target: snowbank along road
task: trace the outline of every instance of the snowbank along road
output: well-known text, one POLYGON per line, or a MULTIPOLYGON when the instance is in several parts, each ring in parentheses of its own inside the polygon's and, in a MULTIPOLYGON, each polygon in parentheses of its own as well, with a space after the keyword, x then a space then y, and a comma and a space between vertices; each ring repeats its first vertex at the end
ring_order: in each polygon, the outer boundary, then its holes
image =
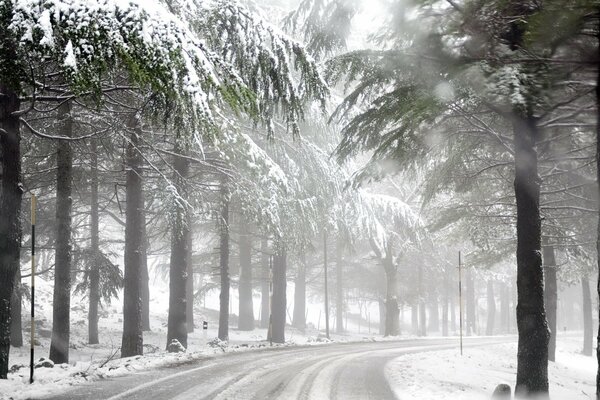
MULTIPOLYGON (((338 399, 342 400, 361 399, 396 399, 384 375, 385 365, 390 361, 405 354, 457 348, 458 339, 420 339, 410 340, 363 343, 349 343, 318 346, 278 348, 227 354, 169 368, 158 369, 123 377, 94 382, 76 387, 49 399, 56 400, 75 400, 92 399, 117 400, 126 399, 139 400, 258 399, 338 399)), ((465 346, 482 346, 508 342, 516 339, 507 338, 470 338, 465 340, 465 346)))

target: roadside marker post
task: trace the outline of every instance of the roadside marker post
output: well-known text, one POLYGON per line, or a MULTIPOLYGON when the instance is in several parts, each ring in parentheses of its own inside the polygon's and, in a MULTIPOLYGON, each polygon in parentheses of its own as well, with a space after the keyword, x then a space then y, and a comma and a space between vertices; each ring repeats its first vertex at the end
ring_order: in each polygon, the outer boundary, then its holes
POLYGON ((36 197, 32 193, 31 198, 31 315, 30 338, 30 384, 32 384, 34 380, 33 376, 34 374, 34 356, 35 348, 34 350, 35 340, 35 310, 34 306, 35 302, 35 276, 36 272, 35 267, 35 235, 36 213, 36 197))

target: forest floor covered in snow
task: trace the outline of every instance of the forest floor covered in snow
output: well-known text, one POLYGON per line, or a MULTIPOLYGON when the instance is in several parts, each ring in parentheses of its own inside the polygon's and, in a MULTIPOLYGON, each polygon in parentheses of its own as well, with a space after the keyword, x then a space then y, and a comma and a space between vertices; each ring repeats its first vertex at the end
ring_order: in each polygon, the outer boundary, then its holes
MULTIPOLYGON (((509 384, 513 391, 516 379, 517 353, 516 343, 478 347, 465 347, 462 357, 458 349, 418 353, 402 356, 387 364, 385 371, 386 377, 398 399, 427 400, 489 400, 496 386, 501 383, 509 384)), ((557 342, 556 362, 549 362, 549 371, 550 391, 552 400, 582 400, 595 399, 595 377, 597 365, 594 357, 581 355, 582 334, 560 333, 557 342)))
MULTIPOLYGON (((38 397, 59 392, 67 387, 88 381, 125 375, 154 368, 186 363, 223 353, 253 350, 270 346, 267 340, 267 330, 258 328, 253 331, 240 331, 236 329, 236 315, 230 317, 229 342, 225 343, 216 340, 218 327, 217 295, 206 300, 209 308, 195 307, 195 331, 188 335, 188 350, 184 353, 168 353, 166 349, 168 304, 168 291, 166 287, 154 287, 150 307, 151 331, 144 332, 144 356, 120 359, 120 349, 122 326, 122 304, 118 300, 103 307, 99 324, 100 345, 87 345, 87 299, 74 295, 72 300, 71 317, 70 363, 35 370, 35 383, 29 385, 29 305, 25 301, 23 311, 24 347, 11 347, 9 363, 14 369, 9 375, 7 380, 0 380, 0 400, 11 399, 26 399, 34 395, 38 397), (208 329, 205 333, 201 326, 204 320, 208 321, 208 329)), ((36 292, 36 336, 35 359, 47 358, 50 346, 52 311, 52 284, 40 279, 36 292)), ((286 330, 286 344, 277 346, 320 345, 330 342, 314 328, 302 332, 288 326, 286 330)), ((356 334, 340 335, 331 334, 331 338, 334 342, 375 340, 375 335, 356 334)))
MULTIPOLYGON (((122 323, 122 305, 118 300, 109 305, 105 305, 101 314, 99 334, 101 345, 87 345, 87 303, 85 298, 72 297, 70 363, 35 370, 35 383, 29 385, 28 304, 24 304, 24 346, 19 348, 11 347, 10 363, 16 371, 9 373, 9 380, 0 380, 0 399, 24 399, 58 393, 73 385, 95 380, 127 375, 140 371, 192 362, 224 353, 255 350, 269 346, 266 329, 243 332, 234 328, 237 324, 234 314, 230 321, 229 343, 217 342, 218 299, 216 295, 205 300, 207 307, 195 307, 195 331, 188 337, 188 350, 184 353, 166 353, 168 289, 158 286, 153 289, 151 304, 151 331, 144 333, 144 356, 120 359, 122 323), (208 321, 209 327, 206 333, 202 330, 202 320, 208 321)), ((466 347, 462 358, 457 349, 410 354, 399 357, 386 365, 386 378, 399 399, 452 399, 461 400, 488 399, 497 383, 507 383, 514 387, 516 368, 516 344, 504 344, 485 347, 466 347)), ((552 399, 592 399, 596 366, 594 358, 580 355, 582 333, 560 333, 556 363, 550 363, 550 374, 552 399)), ((48 356, 51 332, 52 302, 51 284, 41 280, 37 292, 36 318, 37 332, 36 359, 48 356)), ((320 345, 330 342, 315 328, 301 332, 288 326, 286 330, 286 344, 281 346, 320 345)), ((363 333, 332 334, 332 342, 357 342, 410 339, 414 337, 387 338, 364 332, 363 326, 363 333)))

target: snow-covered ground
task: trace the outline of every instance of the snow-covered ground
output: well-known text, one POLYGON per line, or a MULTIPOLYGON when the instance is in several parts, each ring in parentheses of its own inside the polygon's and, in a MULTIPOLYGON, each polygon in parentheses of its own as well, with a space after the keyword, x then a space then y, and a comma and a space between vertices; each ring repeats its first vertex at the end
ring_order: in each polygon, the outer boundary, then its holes
MULTIPOLYGON (((236 329, 235 317, 231 319, 230 340, 227 346, 213 340, 217 336, 218 304, 218 292, 212 293, 203 301, 208 309, 197 304, 195 310, 195 331, 189 335, 187 353, 166 353, 168 294, 167 285, 155 284, 152 288, 151 313, 151 332, 144 332, 145 356, 119 359, 122 324, 122 305, 119 300, 104 306, 100 321, 100 345, 87 345, 87 300, 79 296, 72 296, 70 364, 36 369, 34 385, 29 385, 28 304, 24 302, 25 346, 20 348, 11 347, 10 365, 23 366, 9 374, 9 379, 0 381, 0 399, 23 399, 61 391, 66 387, 87 381, 125 375, 157 367, 183 363, 226 352, 246 351, 267 346, 265 329, 243 332, 236 329), (205 333, 201 329, 203 320, 209 321, 209 330, 205 333)), ((462 358, 453 350, 404 355, 387 364, 385 375, 400 399, 488 399, 496 384, 505 383, 514 386, 516 366, 516 345, 496 345, 491 347, 466 348, 462 358)), ((581 334, 560 333, 556 362, 550 365, 551 391, 554 399, 592 399, 596 366, 594 358, 578 354, 581 347, 581 334)), ((36 358, 49 356, 52 308, 52 284, 43 280, 38 280, 36 295, 37 339, 36 358)), ((286 327, 286 346, 327 343, 316 329, 309 329, 303 333, 290 327, 286 327)), ((363 324, 361 333, 350 323, 349 328, 355 332, 343 335, 331 334, 334 341, 357 341, 388 340, 375 335, 376 327, 372 326, 371 333, 364 333, 369 329, 363 324)), ((308 304, 313 315, 311 324, 319 325, 319 304, 308 304)), ((237 312, 237 293, 232 289, 232 314, 237 312)), ((255 309, 259 307, 260 299, 256 298, 255 309)))
MULTIPOLYGON (((496 386, 501 383, 509 384, 514 392, 516 369, 516 344, 502 344, 490 346, 465 348, 462 358, 458 349, 412 354, 400 357, 387 364, 385 374, 397 398, 419 400, 489 400, 496 386)), ((580 335, 565 335, 560 333, 557 344, 556 362, 549 363, 549 375, 551 398, 555 400, 582 400, 595 399, 595 377, 597 365, 595 358, 580 354, 582 340, 580 335)))
MULTIPOLYGON (((29 385, 29 305, 25 300, 23 309, 24 347, 10 347, 10 366, 22 367, 9 374, 8 380, 0 380, 0 400, 11 399, 28 399, 33 393, 37 397, 50 393, 55 393, 69 386, 86 381, 124 375, 152 368, 182 363, 216 354, 261 348, 268 345, 266 329, 256 329, 250 332, 237 331, 235 317, 230 320, 229 342, 225 344, 216 341, 218 322, 218 293, 213 293, 204 300, 209 308, 195 307, 195 331, 188 336, 188 351, 184 353, 166 353, 168 294, 166 285, 155 282, 152 288, 151 305, 151 332, 144 332, 144 357, 119 359, 122 327, 122 304, 118 299, 103 308, 99 324, 99 345, 87 345, 87 299, 73 294, 71 312, 70 363, 48 368, 35 369, 35 383, 29 385), (201 327, 204 320, 208 321, 209 328, 205 333, 201 327)), ((38 343, 35 348, 36 359, 48 356, 50 344, 52 309, 52 283, 39 279, 36 283, 36 339, 38 343)), ((287 326, 286 331, 286 346, 327 343, 316 329, 307 329, 304 333, 287 326)), ((373 340, 373 335, 355 334, 331 335, 333 341, 352 341, 373 340)), ((237 299, 232 289, 232 305, 237 305, 237 299)), ((260 299, 255 299, 255 306, 259 307, 260 299)), ((238 307, 232 308, 234 314, 238 307)))

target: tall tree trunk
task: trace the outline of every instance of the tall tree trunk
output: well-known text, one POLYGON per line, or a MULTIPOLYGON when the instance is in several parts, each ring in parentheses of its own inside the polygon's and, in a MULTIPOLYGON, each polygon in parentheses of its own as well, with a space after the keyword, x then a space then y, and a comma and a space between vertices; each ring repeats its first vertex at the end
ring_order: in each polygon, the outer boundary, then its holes
POLYGON ((141 278, 143 246, 144 212, 142 168, 143 160, 140 147, 142 130, 142 124, 138 114, 130 116, 127 121, 127 129, 131 133, 126 155, 126 217, 124 263, 124 279, 123 330, 121 350, 121 357, 127 357, 143 354, 142 307, 142 282, 141 278))
POLYGON ((419 321, 419 329, 418 336, 426 336, 427 334, 426 307, 425 306, 425 297, 424 299, 425 292, 423 288, 423 268, 420 264, 418 267, 418 289, 419 321))
MULTIPOLYGON (((142 331, 151 331, 150 320, 150 300, 149 281, 148 258, 149 239, 147 233, 146 215, 144 210, 142 213, 142 233, 141 268, 140 272, 141 278, 141 294, 142 326, 142 331)), ((142 205, 144 205, 145 201, 142 197, 142 205)))
POLYGON ((474 274, 470 268, 466 268, 466 332, 467 336, 476 334, 477 331, 476 316, 475 283, 474 274))
POLYGON ((239 309, 238 330, 249 331, 254 330, 254 311, 252 291, 252 286, 253 280, 252 275, 252 238, 248 230, 247 222, 244 220, 242 221, 241 232, 239 238, 240 275, 239 286, 239 309))
POLYGON ((194 305, 195 301, 194 294, 194 283, 193 260, 193 225, 190 217, 189 222, 189 232, 187 236, 188 242, 187 247, 188 255, 186 285, 186 320, 187 332, 190 333, 194 332, 194 305))
POLYGON ((448 327, 449 317, 449 309, 448 311, 450 296, 450 286, 449 288, 450 283, 449 270, 445 271, 444 275, 442 303, 442 336, 448 336, 449 331, 448 327))
POLYGON ((500 311, 501 329, 499 330, 503 333, 507 333, 510 332, 510 315, 509 311, 510 307, 510 303, 509 288, 507 284, 503 282, 501 288, 500 311))
MULTIPOLYGON (((71 264, 71 218, 72 200, 71 196, 72 188, 72 151, 70 141, 62 140, 57 143, 57 169, 56 192, 56 243, 54 277, 52 337, 50 347, 49 358, 57 364, 68 363, 69 359, 70 325, 71 264)), ((58 108, 58 117, 61 136, 71 137, 73 125, 70 102, 65 102, 58 108)))
POLYGON ((589 283, 589 279, 587 276, 583 276, 581 280, 583 299, 582 305, 583 305, 584 337, 582 354, 588 356, 592 356, 593 350, 593 338, 592 315, 592 307, 590 287, 589 283))
POLYGON ((299 330, 304 331, 306 327, 306 261, 305 250, 303 249, 300 255, 300 262, 297 268, 297 273, 295 281, 294 298, 293 326, 299 330))
POLYGON ((285 343, 286 304, 286 270, 287 264, 286 255, 286 251, 282 244, 279 242, 273 261, 273 288, 272 311, 272 327, 271 338, 274 343, 285 343))
POLYGON ((412 332, 415 336, 419 334, 419 312, 418 301, 416 301, 411 304, 411 320, 412 332))
POLYGON ((496 315, 496 304, 494 292, 494 287, 493 282, 490 278, 487 283, 487 314, 486 335, 490 336, 494 335, 494 327, 496 315))
MULTIPOLYGON (((596 182, 597 198, 600 198, 600 63, 598 61, 595 93, 596 97, 596 167, 596 182)), ((600 400, 600 274, 599 272, 597 280, 596 291, 599 300, 597 306, 598 322, 596 354, 597 363, 598 365, 596 377, 596 399, 600 400)), ((598 209, 598 216, 596 238, 597 262, 597 271, 600 272, 600 209, 598 209)), ((600 60, 600 22, 596 28, 598 47, 597 45, 598 60, 600 60)), ((1 376, 1 369, 0 371, 0 378, 1 376)))
POLYGON ((451 294, 450 299, 450 329, 452 332, 456 332, 457 328, 456 313, 455 300, 455 296, 451 294))
POLYGON ((343 242, 339 234, 338 236, 336 246, 336 333, 344 333, 344 322, 343 318, 344 312, 344 303, 343 280, 343 242))
POLYGON ((548 349, 548 361, 555 361, 557 329, 557 275, 554 248, 553 246, 544 246, 543 249, 544 275, 544 300, 550 335, 548 349))
POLYGON ((387 319, 386 312, 386 304, 385 299, 380 297, 378 301, 379 315, 379 334, 381 335, 385 335, 386 331, 386 323, 387 319))
POLYGON ((434 292, 430 296, 430 307, 429 324, 429 328, 431 332, 439 332, 440 328, 439 317, 439 308, 437 296, 434 292))
POLYGON ((21 273, 20 268, 18 268, 14 283, 14 287, 11 302, 11 314, 10 337, 10 342, 13 347, 20 347, 23 345, 22 322, 22 294, 21 273))
POLYGON ((518 396, 548 396, 548 347, 549 335, 544 306, 543 274, 541 254, 541 224, 539 204, 541 178, 538 174, 536 145, 537 133, 536 121, 529 110, 526 116, 516 111, 513 123, 515 150, 515 190, 517 215, 517 325, 519 337, 518 344, 518 354, 517 379, 515 391, 518 396))
POLYGON ((19 110, 20 102, 17 94, 4 82, 0 82, 0 130, 0 148, 1 152, 0 159, 2 174, 0 196, 0 246, 0 379, 6 379, 8 371, 10 341, 11 301, 16 274, 20 267, 21 217, 21 201, 22 197, 19 117, 14 115, 14 112, 19 110))
POLYGON ((91 191, 90 212, 90 231, 91 241, 90 245, 91 255, 91 260, 89 277, 90 285, 89 299, 88 320, 88 344, 99 344, 98 327, 98 311, 100 299, 100 294, 99 239, 99 223, 98 176, 98 169, 97 144, 96 140, 91 140, 90 144, 91 156, 91 174, 90 187, 91 191))
MULTIPOLYGON (((167 346, 174 339, 178 340, 187 349, 187 309, 186 302, 187 276, 188 266, 190 262, 189 257, 190 213, 189 206, 184 203, 188 201, 187 187, 187 179, 189 175, 189 160, 183 157, 175 156, 174 163, 174 179, 177 192, 181 199, 176 201, 171 236, 171 247, 169 277, 169 306, 168 315, 167 346)), ((175 153, 181 153, 181 149, 176 146, 175 153)))
POLYGON ((269 327, 270 306, 270 269, 269 265, 268 242, 266 239, 262 239, 261 242, 261 290, 261 319, 260 324, 261 328, 266 329, 269 327))
POLYGON ((229 263, 229 204, 230 198, 228 184, 225 177, 221 177, 221 211, 219 224, 220 228, 220 282, 220 300, 219 319, 218 338, 224 341, 228 340, 229 316, 230 286, 229 263))

